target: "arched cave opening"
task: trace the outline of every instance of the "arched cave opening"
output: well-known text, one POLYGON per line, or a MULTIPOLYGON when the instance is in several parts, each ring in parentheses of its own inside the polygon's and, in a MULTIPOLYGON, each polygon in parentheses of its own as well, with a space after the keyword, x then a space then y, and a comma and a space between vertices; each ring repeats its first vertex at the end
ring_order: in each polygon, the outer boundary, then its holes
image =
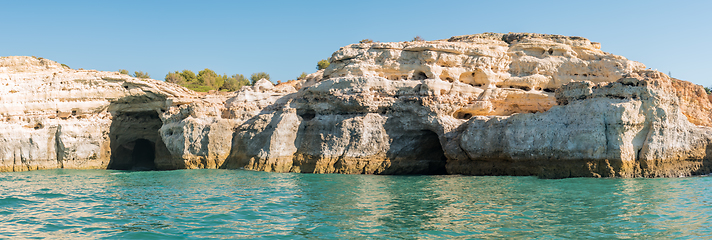
POLYGON ((447 158, 441 145, 438 135, 434 132, 430 130, 412 130, 408 131, 402 131, 389 133, 392 137, 392 141, 390 145, 390 149, 387 155, 391 162, 391 168, 380 174, 411 174, 434 175, 447 174, 446 168, 447 158))
POLYGON ((110 160, 107 167, 108 169, 121 170, 147 170, 178 169, 182 168, 178 162, 174 161, 166 147, 159 132, 159 130, 163 124, 159 116, 157 111, 138 111, 134 112, 116 112, 112 120, 109 133, 111 152, 110 160))
POLYGON ((428 167, 420 174, 437 175, 447 174, 446 168, 447 158, 445 155, 438 136, 435 132, 428 130, 421 131, 423 139, 422 140, 422 144, 419 149, 423 149, 417 154, 423 157, 420 158, 427 161, 428 167))
POLYGON ((156 154, 155 143, 146 139, 137 139, 133 141, 125 143, 114 149, 112 153, 112 160, 107 169, 122 170, 156 170, 156 166, 155 162, 156 154))

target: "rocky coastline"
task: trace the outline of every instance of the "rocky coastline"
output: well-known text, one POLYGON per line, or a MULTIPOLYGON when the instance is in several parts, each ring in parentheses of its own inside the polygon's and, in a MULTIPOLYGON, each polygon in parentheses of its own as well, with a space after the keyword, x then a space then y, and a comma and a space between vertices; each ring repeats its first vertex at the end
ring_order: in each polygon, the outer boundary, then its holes
POLYGON ((647 68, 641 63, 601 51, 599 44, 580 37, 525 33, 484 33, 434 41, 350 44, 331 55, 329 68, 311 74, 301 80, 275 85, 265 80, 232 93, 201 95, 178 85, 150 79, 140 79, 115 72, 70 69, 51 60, 28 57, 0 57, 0 171, 22 171, 59 168, 80 169, 162 170, 208 168, 241 169, 277 172, 366 174, 445 174, 537 176, 545 178, 585 177, 678 177, 707 174, 711 172, 712 104, 702 87, 647 68))

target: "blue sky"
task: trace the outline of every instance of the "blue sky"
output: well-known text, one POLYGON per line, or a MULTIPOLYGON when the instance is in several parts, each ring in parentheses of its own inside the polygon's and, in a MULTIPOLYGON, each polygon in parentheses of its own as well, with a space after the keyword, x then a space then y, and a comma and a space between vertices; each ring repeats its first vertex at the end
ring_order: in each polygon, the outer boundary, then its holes
POLYGON ((368 38, 378 41, 407 41, 418 35, 428 40, 444 39, 452 36, 488 32, 531 32, 581 36, 602 44, 602 50, 644 63, 649 67, 704 86, 712 86, 712 79, 706 74, 711 65, 712 21, 712 1, 618 1, 238 1, 0 1, 0 56, 22 55, 43 57, 78 68, 112 71, 123 69, 148 72, 154 79, 162 79, 170 71, 188 69, 196 72, 208 67, 219 73, 249 75, 255 72, 268 72, 274 81, 294 79, 302 72, 312 73, 318 60, 328 58, 341 47, 368 38))

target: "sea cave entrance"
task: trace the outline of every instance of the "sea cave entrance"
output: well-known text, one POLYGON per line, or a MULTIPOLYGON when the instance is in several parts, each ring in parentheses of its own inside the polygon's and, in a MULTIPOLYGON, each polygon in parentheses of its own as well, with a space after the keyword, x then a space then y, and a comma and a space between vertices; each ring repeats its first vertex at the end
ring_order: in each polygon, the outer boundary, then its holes
POLYGON ((135 139, 137 140, 125 143, 115 149, 112 153, 112 160, 108 168, 118 170, 136 170, 140 171, 145 170, 156 170, 155 157, 155 143, 146 139, 135 139))
POLYGON ((438 136, 435 132, 428 130, 412 130, 408 131, 394 131, 389 134, 392 138, 389 151, 387 154, 388 158, 392 160, 392 170, 388 170, 383 174, 398 174, 440 175, 447 174, 446 167, 447 159, 438 136))
POLYGON ((110 161, 107 168, 117 170, 145 170, 176 169, 181 166, 173 166, 170 155, 159 133, 162 123, 157 111, 142 111, 130 112, 117 112, 112 121, 109 135, 111 143, 111 154, 110 161))

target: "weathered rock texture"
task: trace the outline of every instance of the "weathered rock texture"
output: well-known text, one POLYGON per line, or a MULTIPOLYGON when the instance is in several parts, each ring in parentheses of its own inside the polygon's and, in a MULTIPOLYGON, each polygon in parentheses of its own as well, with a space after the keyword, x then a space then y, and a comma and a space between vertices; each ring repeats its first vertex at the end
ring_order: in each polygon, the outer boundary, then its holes
POLYGON ((600 44, 578 37, 536 34, 502 34, 486 33, 434 41, 351 44, 332 54, 330 66, 301 80, 276 85, 264 80, 235 93, 201 96, 181 87, 153 80, 142 80, 115 73, 66 69, 52 61, 23 57, 0 58, 0 111, 4 121, 0 126, 0 172, 52 168, 170 169, 189 168, 239 168, 264 171, 317 173, 381 174, 535 175, 552 178, 567 177, 674 177, 710 173, 709 152, 712 129, 712 105, 701 87, 645 68, 643 64, 601 51, 600 44))
POLYGON ((170 107, 195 101, 196 97, 192 91, 159 81, 138 79, 117 73, 88 70, 72 70, 50 60, 30 57, 1 57, 0 62, 0 141, 0 171, 17 171, 60 168, 86 169, 93 168, 114 168, 121 169, 134 167, 137 163, 131 156, 137 140, 142 139, 154 145, 150 151, 155 152, 155 162, 147 163, 147 168, 184 168, 175 165, 158 132, 163 123, 158 115, 170 107))
POLYGON ((709 172, 706 151, 709 142, 710 104, 700 86, 668 78, 663 74, 645 69, 643 64, 600 51, 600 45, 583 38, 535 34, 480 34, 428 42, 370 43, 349 45, 335 52, 321 80, 283 98, 240 126, 234 137, 232 152, 224 167, 283 172, 392 174, 419 174, 440 173, 486 175, 537 175, 545 177, 607 176, 636 177, 684 176, 709 172))

